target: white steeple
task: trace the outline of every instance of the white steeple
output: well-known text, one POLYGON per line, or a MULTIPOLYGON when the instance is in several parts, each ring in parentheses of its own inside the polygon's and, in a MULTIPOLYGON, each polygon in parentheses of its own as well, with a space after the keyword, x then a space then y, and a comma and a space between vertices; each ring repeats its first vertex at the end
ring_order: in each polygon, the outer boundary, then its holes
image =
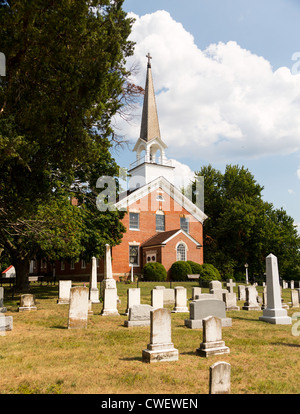
POLYGON ((166 145, 161 138, 154 89, 150 59, 153 59, 148 52, 147 58, 148 58, 146 81, 142 115, 140 135, 133 150, 136 154, 136 161, 130 165, 129 172, 131 175, 129 186, 130 191, 146 184, 163 175, 172 184, 174 184, 174 179, 173 175, 174 169, 170 161, 166 160, 165 153, 166 145))

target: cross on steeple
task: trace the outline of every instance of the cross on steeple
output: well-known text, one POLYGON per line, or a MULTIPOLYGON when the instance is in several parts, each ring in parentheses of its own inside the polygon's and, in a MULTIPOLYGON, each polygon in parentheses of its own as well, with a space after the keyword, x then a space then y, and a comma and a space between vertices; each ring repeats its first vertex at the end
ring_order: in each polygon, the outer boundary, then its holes
POLYGON ((151 61, 150 61, 152 58, 149 52, 148 53, 146 56, 148 59, 148 67, 151 67, 151 61))

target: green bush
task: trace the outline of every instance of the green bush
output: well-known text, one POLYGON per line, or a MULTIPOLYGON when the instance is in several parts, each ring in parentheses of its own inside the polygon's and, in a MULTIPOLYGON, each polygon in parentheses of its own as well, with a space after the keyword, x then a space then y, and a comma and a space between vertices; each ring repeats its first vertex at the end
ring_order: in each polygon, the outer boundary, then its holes
POLYGON ((218 270, 211 264, 203 263, 205 264, 200 265, 200 270, 199 274, 200 274, 199 282, 201 285, 201 282, 206 282, 208 283, 213 280, 217 280, 221 281, 222 279, 220 274, 218 270))
POLYGON ((153 263, 149 263, 145 264, 142 270, 143 279, 146 281, 166 281, 167 277, 167 273, 165 268, 161 263, 157 262, 151 262, 153 263))
POLYGON ((177 261, 172 264, 170 271, 172 280, 177 281, 183 281, 187 280, 187 276, 188 274, 192 274, 192 270, 190 264, 186 261, 177 261))
POLYGON ((201 265, 199 263, 192 261, 187 261, 187 263, 189 263, 191 267, 192 273, 190 274, 200 274, 201 265))

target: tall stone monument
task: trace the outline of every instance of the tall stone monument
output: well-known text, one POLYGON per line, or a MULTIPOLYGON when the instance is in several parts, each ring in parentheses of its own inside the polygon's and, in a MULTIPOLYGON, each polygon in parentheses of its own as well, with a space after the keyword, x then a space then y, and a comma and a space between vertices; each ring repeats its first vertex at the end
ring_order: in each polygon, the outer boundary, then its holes
POLYGON ((90 277, 89 294, 89 299, 91 302, 92 303, 98 303, 100 302, 99 297, 99 291, 97 287, 97 261, 96 257, 92 257, 92 265, 90 277))
POLYGON ((263 311, 263 315, 258 319, 266 322, 274 324, 291 324, 292 322, 291 318, 287 316, 287 310, 282 308, 281 296, 278 267, 277 257, 272 254, 266 257, 266 273, 267 295, 267 307, 263 311))
POLYGON ((113 277, 110 245, 106 244, 106 249, 104 261, 104 280, 102 281, 103 303, 102 316, 112 315, 119 315, 117 308, 117 302, 118 298, 117 293, 116 282, 113 277))

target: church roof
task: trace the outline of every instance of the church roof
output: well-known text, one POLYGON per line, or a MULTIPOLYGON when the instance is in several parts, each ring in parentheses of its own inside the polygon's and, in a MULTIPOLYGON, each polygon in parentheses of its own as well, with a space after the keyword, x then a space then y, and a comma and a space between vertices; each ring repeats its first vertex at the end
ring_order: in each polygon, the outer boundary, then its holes
POLYGON ((147 142, 155 138, 161 138, 157 110, 153 81, 150 61, 151 57, 148 52, 147 58, 148 56, 147 74, 146 78, 145 91, 143 106, 141 126, 140 133, 140 138, 147 142))
POLYGON ((193 241, 197 246, 201 247, 202 245, 196 240, 182 229, 174 229, 176 230, 172 230, 158 233, 157 234, 153 236, 141 245, 142 248, 147 247, 162 245, 166 244, 177 235, 181 233, 193 241))

